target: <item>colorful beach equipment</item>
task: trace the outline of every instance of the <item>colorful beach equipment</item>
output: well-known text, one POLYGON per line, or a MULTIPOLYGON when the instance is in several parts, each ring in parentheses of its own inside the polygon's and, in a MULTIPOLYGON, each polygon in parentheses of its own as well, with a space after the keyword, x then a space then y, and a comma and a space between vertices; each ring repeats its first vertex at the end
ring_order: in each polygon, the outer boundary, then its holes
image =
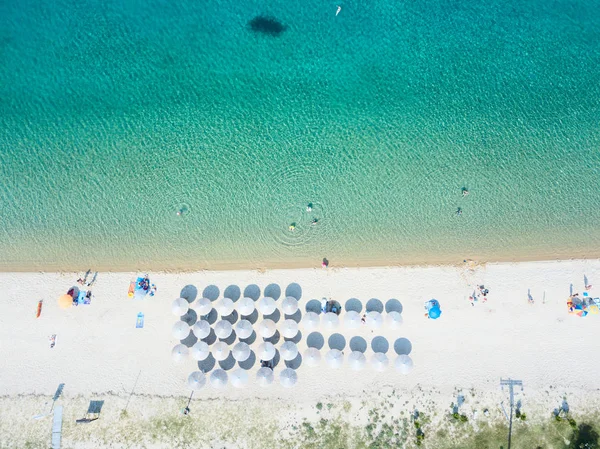
POLYGON ((70 294, 65 294, 58 298, 58 304, 61 309, 67 309, 73 306, 73 298, 70 294))

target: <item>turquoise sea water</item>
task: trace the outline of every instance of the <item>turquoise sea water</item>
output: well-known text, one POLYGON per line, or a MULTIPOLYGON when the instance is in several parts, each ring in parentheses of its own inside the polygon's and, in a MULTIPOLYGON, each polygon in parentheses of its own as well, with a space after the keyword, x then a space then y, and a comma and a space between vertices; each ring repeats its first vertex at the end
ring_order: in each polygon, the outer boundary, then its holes
POLYGON ((0 269, 152 268, 156 269, 317 265, 327 256, 332 265, 390 263, 459 262, 466 258, 490 260, 600 255, 600 11, 597 1, 438 0, 374 1, 192 0, 4 0, 0 5, 0 269), (258 15, 272 15, 288 28, 279 37, 255 33, 247 23, 258 15), (305 211, 308 202, 314 205, 312 214, 305 211), (472 193, 463 199, 462 186, 472 193))

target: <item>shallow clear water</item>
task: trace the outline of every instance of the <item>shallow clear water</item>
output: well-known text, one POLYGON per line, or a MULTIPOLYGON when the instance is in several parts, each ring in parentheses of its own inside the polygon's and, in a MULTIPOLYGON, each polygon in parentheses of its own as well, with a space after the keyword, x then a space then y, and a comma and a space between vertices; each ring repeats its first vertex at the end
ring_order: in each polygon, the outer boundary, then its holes
POLYGON ((0 3, 0 269, 143 268, 166 269, 241 266, 318 265, 324 256, 334 264, 398 263, 590 256, 600 255, 600 11, 595 0, 575 2, 463 1, 347 2, 336 18, 337 2, 148 0, 43 2, 10 0, 0 3), (280 36, 253 33, 247 23, 260 13, 274 16, 288 27, 280 36), (308 202, 314 205, 312 214, 305 211, 308 202), (472 193, 463 199, 462 186, 472 193))

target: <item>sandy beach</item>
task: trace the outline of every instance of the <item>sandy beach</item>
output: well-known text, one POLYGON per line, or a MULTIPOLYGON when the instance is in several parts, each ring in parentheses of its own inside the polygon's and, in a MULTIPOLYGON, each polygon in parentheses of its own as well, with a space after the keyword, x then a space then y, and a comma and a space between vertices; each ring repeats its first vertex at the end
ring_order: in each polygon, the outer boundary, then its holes
MULTIPOLYGON (((600 409, 600 393, 597 387, 600 359, 595 354, 595 343, 600 337, 600 316, 591 314, 583 318, 568 314, 566 303, 571 291, 584 294, 584 275, 592 285, 600 281, 600 260, 500 263, 481 265, 387 268, 345 268, 181 273, 148 273, 157 290, 156 296, 137 301, 127 297, 127 288, 137 273, 99 273, 93 289, 93 303, 61 310, 56 300, 77 282, 80 273, 0 273, 0 448, 49 447, 52 417, 32 419, 50 408, 52 396, 60 382, 65 384, 63 394, 56 404, 64 407, 62 447, 319 447, 315 441, 297 438, 297 432, 328 420, 341 428, 345 445, 360 446, 365 431, 376 410, 385 409, 387 418, 409 419, 398 432, 405 432, 406 447, 416 444, 409 418, 416 410, 426 415, 424 447, 451 447, 456 441, 505 424, 501 404, 508 408, 508 392, 500 390, 500 378, 521 379, 524 389, 516 393, 528 421, 518 423, 525 429, 543 424, 566 397, 573 417, 586 416, 600 409), (243 388, 213 389, 209 384, 195 393, 189 417, 180 413, 190 393, 186 379, 199 365, 192 357, 178 365, 171 358, 171 349, 179 342, 171 336, 171 328, 179 319, 171 314, 171 303, 183 292, 197 296, 240 296, 259 287, 261 297, 269 293, 280 303, 286 295, 297 295, 302 314, 308 301, 330 298, 344 304, 352 298, 359 300, 364 310, 369 299, 378 299, 384 307, 390 298, 401 302, 403 323, 399 329, 347 329, 342 325, 336 330, 315 329, 323 338, 322 356, 328 349, 331 334, 342 334, 347 358, 352 337, 362 337, 367 344, 365 355, 370 359, 374 337, 387 340, 390 365, 383 373, 368 367, 357 373, 344 364, 340 369, 329 368, 323 360, 318 367, 297 366, 298 383, 288 390, 279 385, 277 373, 284 367, 283 359, 275 369, 276 381, 268 388, 259 387, 254 378, 259 362, 249 370, 250 382, 243 388), (401 338, 415 366, 407 376, 394 370, 395 345, 401 338), (99 421, 77 426, 73 421, 84 416, 90 400, 105 400, 99 421), (468 417, 467 425, 454 433, 445 423, 459 397, 460 413, 468 417), (425 318, 424 303, 434 297, 440 302, 443 314, 438 320, 425 318), (477 284, 489 289, 486 302, 468 300, 477 284), (144 312, 144 329, 136 329, 136 315, 144 312), (41 316, 36 318, 37 301, 44 300, 41 316), (57 334, 55 348, 50 348, 49 335, 57 334), (447 426, 445 436, 434 433, 447 426)), ((300 325, 299 351, 305 351, 309 333, 300 325)))

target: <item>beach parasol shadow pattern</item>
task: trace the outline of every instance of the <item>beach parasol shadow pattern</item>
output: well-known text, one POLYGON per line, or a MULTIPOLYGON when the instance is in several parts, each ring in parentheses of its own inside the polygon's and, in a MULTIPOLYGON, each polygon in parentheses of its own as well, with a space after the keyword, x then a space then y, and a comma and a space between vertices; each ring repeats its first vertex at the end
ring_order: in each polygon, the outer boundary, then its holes
POLYGON ((222 290, 216 285, 205 286, 201 291, 195 286, 186 284, 172 303, 169 311, 179 319, 171 329, 172 338, 179 340, 172 348, 171 355, 175 363, 183 364, 193 360, 192 370, 186 379, 188 387, 197 390, 210 386, 217 389, 244 387, 251 379, 263 386, 278 385, 289 389, 299 382, 297 370, 303 367, 356 370, 370 369, 376 372, 393 369, 406 376, 413 368, 411 340, 404 337, 397 338, 392 345, 384 336, 374 336, 368 341, 360 335, 352 335, 362 330, 369 332, 384 326, 395 330, 401 328, 403 305, 398 299, 390 299, 385 302, 375 298, 369 299, 365 305, 355 297, 342 302, 329 298, 302 300, 302 287, 294 282, 283 290, 278 284, 272 283, 262 289, 257 284, 251 284, 242 289, 233 283, 222 290), (298 347, 303 342, 307 347, 298 347))

